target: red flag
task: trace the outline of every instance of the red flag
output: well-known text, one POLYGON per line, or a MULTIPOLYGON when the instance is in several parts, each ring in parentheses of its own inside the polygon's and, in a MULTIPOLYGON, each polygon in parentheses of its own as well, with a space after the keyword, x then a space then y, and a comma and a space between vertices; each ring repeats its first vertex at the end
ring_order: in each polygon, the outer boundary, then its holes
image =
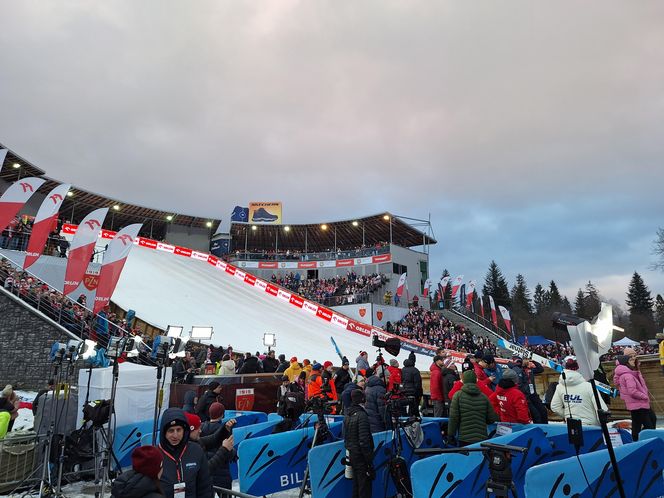
POLYGON ((479 299, 480 313, 483 319, 485 317, 484 313, 484 309, 483 296, 479 294, 478 299, 479 299))
POLYGON ((432 286, 432 281, 430 278, 425 281, 423 292, 423 298, 427 298, 429 294, 431 286, 432 286))
POLYGON ((512 334, 511 321, 511 319, 510 314, 508 310, 502 306, 498 306, 499 309, 502 317, 505 323, 507 330, 508 334, 512 334))
POLYGON ((401 297, 403 293, 404 288, 407 288, 407 273, 403 273, 400 277, 398 283, 396 291, 396 296, 401 297))
POLYGON ((100 271, 99 279, 93 312, 97 313, 107 305, 114 291, 129 253, 143 224, 132 224, 120 230, 108 245, 100 271))
POLYGON ((88 214, 79 225, 70 247, 68 261, 65 275, 64 288, 63 293, 66 295, 76 290, 84 277, 98 238, 98 236, 109 208, 100 208, 88 214))
POLYGON ((461 275, 456 277, 452 286, 452 299, 454 299, 460 287, 464 277, 465 276, 461 275))
POLYGON ((498 323, 496 310, 494 301, 492 296, 490 294, 489 297, 490 307, 491 309, 492 321, 495 327, 498 328, 498 323))
MULTIPOLYGON (((9 225, 16 215, 33 194, 45 181, 44 179, 29 177, 20 180, 9 186, 0 198, 0 233, 9 225)), ((2 155, 2 151, 0 151, 0 160, 2 155)))
POLYGON ((39 209, 35 218, 24 261, 23 268, 26 269, 36 262, 41 255, 49 235, 53 229, 53 225, 57 222, 58 213, 64 199, 71 186, 67 184, 63 184, 56 187, 46 196, 39 209))
POLYGON ((471 280, 469 283, 467 292, 466 297, 466 307, 467 309, 471 309, 473 299, 475 291, 475 281, 471 280))

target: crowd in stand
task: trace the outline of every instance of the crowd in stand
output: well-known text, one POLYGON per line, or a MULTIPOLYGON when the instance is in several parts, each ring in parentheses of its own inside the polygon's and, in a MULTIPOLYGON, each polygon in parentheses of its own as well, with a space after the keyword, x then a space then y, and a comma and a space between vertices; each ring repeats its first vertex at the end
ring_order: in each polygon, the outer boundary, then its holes
MULTIPOLYGON (((23 217, 16 216, 0 234, 0 248, 19 251, 26 251, 33 226, 33 218, 25 216, 23 217)), ((65 238, 60 235, 57 229, 50 233, 43 251, 43 254, 64 258, 66 257, 69 243, 65 238)))
POLYGON ((298 250, 277 250, 247 251, 237 250, 231 255, 236 259, 286 260, 297 261, 323 260, 353 258, 373 256, 389 252, 389 242, 381 242, 371 246, 363 245, 357 246, 351 249, 332 248, 319 252, 306 252, 298 250))
POLYGON ((326 279, 302 279, 299 273, 290 273, 282 277, 272 275, 271 282, 286 288, 313 301, 332 306, 368 302, 371 294, 378 290, 390 280, 383 274, 359 275, 353 271, 349 271, 346 276, 338 276, 326 279))

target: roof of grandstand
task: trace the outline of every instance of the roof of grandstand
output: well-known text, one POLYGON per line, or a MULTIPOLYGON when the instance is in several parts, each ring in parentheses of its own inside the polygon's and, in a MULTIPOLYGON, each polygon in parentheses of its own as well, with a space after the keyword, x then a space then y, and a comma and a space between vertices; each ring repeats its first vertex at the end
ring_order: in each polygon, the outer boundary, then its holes
MULTIPOLYGON (((128 203, 76 187, 72 187, 60 210, 64 218, 68 221, 77 224, 93 209, 104 207, 110 207, 110 212, 105 221, 104 228, 117 230, 121 227, 134 223, 144 223, 141 235, 158 238, 158 234, 163 234, 168 224, 173 224, 196 228, 207 228, 214 234, 220 224, 220 220, 199 217, 182 214, 175 212, 169 212, 128 203)), ((4 148, 8 150, 6 158, 0 169, 0 179, 10 183, 27 176, 43 177, 47 180, 38 191, 42 193, 47 193, 62 182, 46 177, 44 171, 16 154, 10 149, 0 143, 0 149, 4 148)))
POLYGON ((391 242, 402 247, 411 247, 434 244, 438 242, 431 236, 417 229, 416 226, 430 226, 428 221, 402 217, 385 212, 365 217, 331 222, 291 225, 255 225, 244 223, 231 223, 230 233, 238 248, 243 246, 246 238, 247 251, 274 249, 276 240, 280 251, 290 250, 312 252, 325 251, 335 247, 342 250, 359 248, 363 246, 368 247, 391 242), (415 221, 410 225, 406 220, 415 221))

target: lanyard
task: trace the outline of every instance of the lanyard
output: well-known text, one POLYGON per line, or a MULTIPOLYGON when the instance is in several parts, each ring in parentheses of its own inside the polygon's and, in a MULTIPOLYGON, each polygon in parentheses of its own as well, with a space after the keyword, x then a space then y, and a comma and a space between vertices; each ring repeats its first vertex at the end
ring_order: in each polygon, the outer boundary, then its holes
POLYGON ((183 472, 181 472, 181 460, 187 447, 186 443, 177 460, 167 451, 162 448, 161 443, 159 446, 163 453, 169 458, 176 464, 176 470, 177 478, 178 482, 182 482, 182 476, 183 472))

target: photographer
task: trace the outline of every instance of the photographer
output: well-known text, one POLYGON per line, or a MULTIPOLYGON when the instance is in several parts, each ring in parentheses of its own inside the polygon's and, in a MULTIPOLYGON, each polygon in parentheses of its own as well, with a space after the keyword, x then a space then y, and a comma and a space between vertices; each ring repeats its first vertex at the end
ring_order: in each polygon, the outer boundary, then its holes
POLYGON ((353 498, 370 498, 372 494, 372 482, 375 478, 375 471, 373 467, 373 457, 374 445, 368 415, 362 405, 365 401, 364 393, 359 389, 354 389, 351 394, 351 404, 344 419, 344 439, 345 447, 348 453, 353 473, 353 498))

